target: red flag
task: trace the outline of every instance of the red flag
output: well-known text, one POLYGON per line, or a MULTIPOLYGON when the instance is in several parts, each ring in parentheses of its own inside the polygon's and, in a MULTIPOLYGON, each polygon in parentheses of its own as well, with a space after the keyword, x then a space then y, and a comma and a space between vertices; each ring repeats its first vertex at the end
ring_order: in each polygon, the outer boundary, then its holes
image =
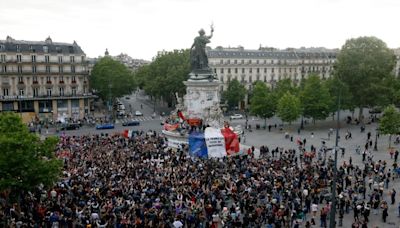
POLYGON ((184 116, 183 115, 182 111, 178 110, 177 114, 180 119, 185 120, 186 120, 184 116))
POLYGON ((129 138, 129 130, 124 130, 123 135, 125 138, 129 138))
POLYGON ((225 141, 226 151, 228 155, 232 155, 238 152, 239 152, 239 142, 237 134, 235 133, 228 127, 229 128, 225 128, 221 129, 221 132, 225 139, 225 141))

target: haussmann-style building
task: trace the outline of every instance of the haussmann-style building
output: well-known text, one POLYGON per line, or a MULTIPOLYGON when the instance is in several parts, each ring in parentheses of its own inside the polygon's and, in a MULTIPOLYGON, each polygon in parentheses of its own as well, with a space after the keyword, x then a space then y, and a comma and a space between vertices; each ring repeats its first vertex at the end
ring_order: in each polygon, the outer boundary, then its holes
POLYGON ((68 43, 53 42, 49 36, 45 41, 32 41, 16 40, 8 36, 5 40, 0 40, 0 112, 17 112, 21 114, 24 122, 30 122, 35 120, 50 121, 55 121, 67 118, 80 119, 90 114, 92 101, 95 97, 89 91, 89 76, 87 66, 86 56, 82 49, 76 42, 68 43))

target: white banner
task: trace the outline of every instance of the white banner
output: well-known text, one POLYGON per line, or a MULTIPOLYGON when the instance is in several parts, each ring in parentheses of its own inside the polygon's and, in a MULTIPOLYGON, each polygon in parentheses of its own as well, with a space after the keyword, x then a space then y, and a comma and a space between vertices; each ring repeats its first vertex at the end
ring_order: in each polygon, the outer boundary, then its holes
POLYGON ((205 140, 207 147, 208 152, 208 156, 209 158, 214 157, 223 157, 227 155, 226 153, 225 142, 224 136, 222 134, 220 129, 217 129, 209 127, 205 129, 205 140))

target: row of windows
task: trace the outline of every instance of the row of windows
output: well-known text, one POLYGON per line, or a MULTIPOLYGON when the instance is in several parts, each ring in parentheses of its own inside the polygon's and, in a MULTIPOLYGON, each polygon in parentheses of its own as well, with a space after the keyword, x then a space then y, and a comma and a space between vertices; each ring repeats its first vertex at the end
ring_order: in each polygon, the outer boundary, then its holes
MULTIPOLYGON (((7 65, 2 65, 1 69, 3 73, 7 73, 8 71, 7 65)), ((70 68, 70 72, 72 73, 76 73, 76 67, 73 65, 71 65, 70 68)), ((17 68, 17 72, 20 73, 24 73, 22 66, 18 65, 17 68)), ((33 65, 31 69, 32 69, 31 73, 37 73, 37 66, 35 65, 33 65)), ((49 66, 45 66, 45 73, 51 73, 51 67, 49 66)), ((58 71, 59 73, 63 73, 64 71, 64 66, 58 66, 58 71)), ((10 71, 11 74, 14 71, 10 71)))
MULTIPOLYGON (((326 67, 328 68, 323 67, 321 68, 313 66, 311 67, 312 66, 308 67, 303 67, 300 69, 304 72, 305 71, 315 72, 321 69, 323 71, 329 70, 328 71, 332 70, 332 67, 326 67)), ((297 68, 276 68, 278 69, 278 73, 288 73, 297 72, 297 68)), ((239 72, 239 68, 226 68, 226 72, 229 74, 232 73, 232 72, 237 74, 239 72)), ((259 68, 255 68, 255 71, 258 75, 262 70, 264 73, 268 73, 268 68, 263 68, 263 70, 259 68)), ((220 68, 219 73, 224 74, 225 70, 225 68, 220 68)), ((243 74, 245 73, 245 69, 247 68, 240 68, 240 72, 243 74)), ((270 71, 271 73, 275 73, 275 69, 273 66, 270 71)), ((251 73, 253 73, 253 68, 248 68, 248 72, 251 73)), ((217 73, 217 69, 215 67, 214 69, 214 73, 217 73)))
MULTIPOLYGON (((32 88, 32 93, 33 97, 37 97, 40 96, 40 88, 32 88)), ((54 95, 53 90, 52 88, 46 88, 45 93, 46 96, 50 96, 54 95)), ((65 96, 65 88, 63 87, 59 87, 58 90, 58 95, 61 96, 65 96)), ((70 95, 75 96, 77 95, 77 88, 75 87, 71 87, 71 90, 70 95)), ((18 95, 21 96, 25 96, 26 94, 26 90, 24 89, 19 89, 18 91, 18 95)), ((7 88, 3 88, 3 96, 9 96, 9 89, 7 88)), ((83 93, 86 93, 86 87, 83 87, 83 93)), ((44 95, 43 93, 42 95, 44 95)))
MULTIPOLYGON (((76 83, 76 76, 71 76, 71 81, 72 83, 76 83)), ((25 82, 23 81, 24 77, 20 76, 18 78, 18 82, 21 83, 25 82)), ((33 82, 36 83, 38 82, 38 80, 37 76, 33 76, 32 79, 33 82)), ((51 76, 47 76, 46 78, 46 82, 51 83, 51 76)), ((58 79, 59 77, 59 82, 64 82, 64 76, 59 76, 58 79)))
MULTIPOLYGON (((31 45, 29 47, 29 51, 33 53, 37 52, 36 51, 35 47, 31 45)), ((21 46, 17 44, 15 47, 15 51, 17 52, 21 52, 21 46)), ((70 53, 74 53, 74 49, 73 46, 68 46, 68 52, 70 53)), ((49 47, 47 46, 43 46, 43 51, 44 53, 48 53, 49 51, 49 47)), ((56 47, 56 52, 59 53, 63 53, 63 49, 60 47, 56 47)), ((0 51, 4 51, 5 49, 5 45, 1 44, 0 47, 0 51)))
MULTIPOLYGON (((252 63, 259 64, 274 64, 281 65, 281 64, 285 65, 289 63, 290 64, 297 64, 300 62, 296 60, 291 61, 285 60, 278 60, 276 61, 272 59, 270 60, 265 59, 261 61, 259 60, 252 61, 254 60, 252 59, 250 59, 246 61, 244 59, 240 60, 241 61, 234 59, 236 60, 231 61, 231 59, 228 59, 224 61, 223 59, 220 59, 220 64, 254 64, 252 63)), ((312 60, 308 61, 302 60, 301 62, 302 64, 311 63, 316 64, 314 63, 332 64, 333 62, 333 60, 312 60)))
MULTIPOLYGON (((276 79, 279 81, 283 79, 288 79, 288 78, 292 80, 298 80, 298 76, 296 75, 278 75, 276 78, 275 75, 271 75, 270 77, 270 81, 275 81, 276 79)), ((246 80, 244 75, 243 74, 240 78, 240 81, 238 76, 229 77, 227 78, 227 82, 230 82, 230 80, 234 79, 238 80, 241 82, 246 82, 247 84, 247 80, 246 80)), ((258 74, 255 79, 255 81, 259 81, 268 82, 267 77, 268 76, 263 76, 262 80, 261 78, 258 74)), ((253 82, 253 77, 251 76, 248 77, 248 82, 251 83, 253 82)), ((220 76, 220 81, 223 82, 224 82, 225 77, 224 76, 220 76)), ((326 75, 324 74, 322 74, 322 79, 326 79, 326 75)), ((304 79, 305 75, 303 73, 301 76, 301 79, 304 79)))
MULTIPOLYGON (((3 54, 1 55, 0 56, 0 62, 5 62, 8 60, 15 60, 11 57, 3 54)), ((18 54, 16 56, 16 61, 20 63, 22 62, 22 55, 18 54)), ((58 56, 58 63, 63 63, 65 59, 63 56, 58 56)), ((75 56, 69 56, 69 63, 75 63, 75 56)), ((31 55, 31 62, 37 62, 37 56, 35 55, 31 55)), ((48 63, 50 62, 50 57, 49 55, 45 55, 45 62, 48 63)), ((85 57, 83 56, 81 56, 81 62, 83 62, 85 61, 85 57)))

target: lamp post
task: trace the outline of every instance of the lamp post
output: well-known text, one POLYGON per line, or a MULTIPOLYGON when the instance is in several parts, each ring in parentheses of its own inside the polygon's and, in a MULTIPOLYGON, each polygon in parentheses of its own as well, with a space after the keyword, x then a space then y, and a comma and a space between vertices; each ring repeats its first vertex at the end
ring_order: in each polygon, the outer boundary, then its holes
POLYGON ((377 146, 378 134, 378 127, 376 130, 376 134, 374 146, 374 151, 377 151, 378 150, 377 146))
POLYGON ((20 96, 22 95, 18 96, 19 106, 19 110, 21 118, 22 118, 22 96, 20 96))
POLYGON ((340 119, 340 89, 339 91, 338 100, 337 117, 337 121, 336 134, 334 152, 334 159, 333 174, 333 178, 332 191, 331 189, 332 195, 332 202, 330 214, 330 220, 329 227, 331 228, 335 228, 336 222, 336 195, 337 169, 337 155, 339 147, 338 146, 339 135, 340 119))

